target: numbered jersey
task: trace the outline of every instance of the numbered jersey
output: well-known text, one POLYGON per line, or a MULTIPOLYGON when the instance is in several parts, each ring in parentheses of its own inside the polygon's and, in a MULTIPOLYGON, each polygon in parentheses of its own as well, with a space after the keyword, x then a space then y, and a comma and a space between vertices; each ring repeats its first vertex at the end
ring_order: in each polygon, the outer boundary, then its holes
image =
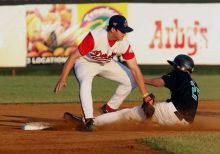
POLYGON ((163 76, 162 77, 165 83, 165 87, 167 87, 171 92, 171 97, 170 101, 172 101, 177 110, 183 115, 185 120, 191 123, 192 122, 193 122, 196 112, 198 104, 199 89, 197 84, 196 83, 187 72, 184 72, 179 70, 175 70, 163 76))

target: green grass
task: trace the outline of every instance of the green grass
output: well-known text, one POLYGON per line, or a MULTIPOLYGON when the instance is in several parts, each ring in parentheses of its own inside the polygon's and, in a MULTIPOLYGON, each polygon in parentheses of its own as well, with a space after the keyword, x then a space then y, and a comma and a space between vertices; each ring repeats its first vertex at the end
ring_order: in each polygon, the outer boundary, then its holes
MULTIPOLYGON (((61 92, 55 95, 53 92, 53 89, 56 83, 60 76, 0 76, 0 103, 37 103, 60 102, 79 102, 79 87, 76 78, 70 75, 68 79, 68 87, 63 88, 61 92)), ((220 75, 196 75, 192 77, 194 77, 198 83, 201 91, 200 100, 220 100, 220 94, 219 96, 220 86, 220 75)), ((92 94, 95 102, 104 102, 108 100, 112 96, 114 92, 117 87, 117 83, 98 77, 96 77, 93 83, 93 87, 92 94)), ((169 91, 165 88, 157 88, 148 86, 149 91, 154 93, 156 96, 156 100, 159 101, 166 99, 169 95, 169 91)), ((137 88, 127 97, 126 101, 141 101, 141 98, 137 88)), ((156 76, 147 75, 145 78, 151 78, 156 76)))
POLYGON ((210 134, 188 134, 184 135, 160 136, 148 137, 140 141, 140 142, 145 144, 156 150, 166 154, 219 154, 220 152, 220 147, 219 149, 220 141, 220 133, 214 133, 210 134))
POLYGON ((197 82, 199 85, 201 96, 200 94, 200 99, 203 100, 220 100, 220 94, 219 96, 220 86, 220 75, 196 75, 194 78, 197 82))

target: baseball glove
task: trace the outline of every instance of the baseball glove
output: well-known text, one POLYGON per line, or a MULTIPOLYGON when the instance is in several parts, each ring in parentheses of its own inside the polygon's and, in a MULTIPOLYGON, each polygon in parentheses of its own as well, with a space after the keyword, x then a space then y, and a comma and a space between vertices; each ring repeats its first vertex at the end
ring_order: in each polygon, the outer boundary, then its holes
MULTIPOLYGON (((150 119, 153 115, 155 111, 155 109, 153 105, 148 102, 145 102, 144 98, 143 101, 142 108, 145 114, 147 119, 150 119)), ((153 101, 154 103, 155 97, 152 93, 150 94, 146 97, 150 97, 153 101)))

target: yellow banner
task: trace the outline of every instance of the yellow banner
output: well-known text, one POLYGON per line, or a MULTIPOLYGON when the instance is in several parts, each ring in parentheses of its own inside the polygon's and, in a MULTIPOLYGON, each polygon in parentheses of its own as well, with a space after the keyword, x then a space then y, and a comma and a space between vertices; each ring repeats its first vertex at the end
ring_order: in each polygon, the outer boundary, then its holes
MULTIPOLYGON (((128 4, 126 3, 98 3, 94 4, 81 4, 77 5, 78 22, 80 25, 81 31, 80 29, 81 34, 80 32, 81 40, 89 30, 92 30, 97 28, 104 27, 108 24, 109 18, 113 15, 119 14, 124 16, 127 17, 127 10, 128 4)), ((79 39, 80 41, 80 38, 79 39)))

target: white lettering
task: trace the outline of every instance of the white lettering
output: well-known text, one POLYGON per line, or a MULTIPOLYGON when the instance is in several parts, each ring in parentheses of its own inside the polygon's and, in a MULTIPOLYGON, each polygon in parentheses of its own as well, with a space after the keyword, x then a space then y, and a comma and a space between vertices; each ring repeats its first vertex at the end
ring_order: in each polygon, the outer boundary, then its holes
POLYGON ((68 57, 34 57, 32 58, 27 58, 27 64, 50 64, 61 63, 65 63, 68 57))
POLYGON ((84 18, 83 21, 89 21, 87 22, 92 21, 95 19, 100 16, 106 16, 111 17, 113 15, 119 14, 117 11, 112 8, 108 7, 106 7, 102 6, 104 7, 99 7, 94 9, 89 12, 88 13, 84 18))

